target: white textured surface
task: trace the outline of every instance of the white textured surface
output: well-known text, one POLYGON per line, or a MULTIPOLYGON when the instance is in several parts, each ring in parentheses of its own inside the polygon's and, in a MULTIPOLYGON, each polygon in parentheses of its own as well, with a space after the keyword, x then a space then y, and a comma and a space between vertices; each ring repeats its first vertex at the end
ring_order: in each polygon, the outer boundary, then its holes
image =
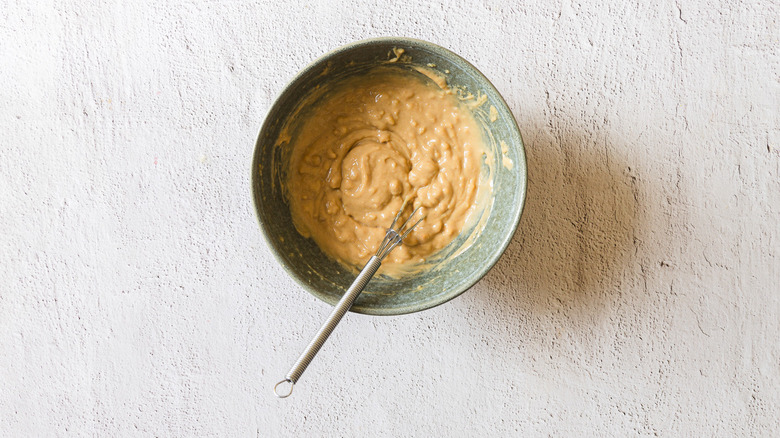
POLYGON ((780 9, 773 1, 599 2, 538 1, 536 5, 501 6, 501 2, 295 2, 197 1, 35 2, 4 0, 0 6, 0 260, 0 436, 519 436, 735 436, 772 436, 780 423, 780 9), (296 287, 275 262, 261 237, 250 200, 249 165, 257 130, 275 95, 299 69, 327 50, 357 39, 383 35, 415 36, 451 48, 479 67, 504 94, 525 136, 529 165, 529 190, 525 213, 511 247, 490 274, 468 293, 437 309, 398 318, 348 315, 288 400, 276 400, 269 389, 286 371, 330 309, 296 287))

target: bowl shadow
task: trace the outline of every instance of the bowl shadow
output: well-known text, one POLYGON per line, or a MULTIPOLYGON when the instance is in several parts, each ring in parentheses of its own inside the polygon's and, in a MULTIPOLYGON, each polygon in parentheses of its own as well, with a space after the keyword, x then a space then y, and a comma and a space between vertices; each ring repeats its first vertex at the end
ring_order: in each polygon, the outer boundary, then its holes
POLYGON ((544 313, 563 307, 603 307, 628 279, 640 222, 641 187, 634 168, 611 151, 621 151, 610 137, 598 132, 578 132, 569 126, 564 129, 554 129, 548 120, 525 123, 524 132, 528 170, 528 183, 525 207, 519 226, 501 259, 480 283, 482 290, 475 299, 490 299, 492 306, 525 308, 529 311, 544 313))

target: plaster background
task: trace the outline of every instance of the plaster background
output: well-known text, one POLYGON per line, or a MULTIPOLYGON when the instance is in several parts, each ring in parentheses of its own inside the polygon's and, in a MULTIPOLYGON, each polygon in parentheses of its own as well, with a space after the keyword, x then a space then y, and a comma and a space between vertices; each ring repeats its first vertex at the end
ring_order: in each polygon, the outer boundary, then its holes
POLYGON ((3 1, 0 7, 0 323, 0 436, 772 436, 780 423, 780 10, 777 2, 753 0, 687 1, 525 2, 424 0, 420 2, 82 1, 3 1), (426 312, 402 317, 347 316, 299 383, 292 398, 278 401, 271 392, 330 310, 298 287, 274 261, 257 226, 250 198, 249 167, 257 130, 277 93, 304 66, 324 52, 354 40, 383 35, 415 36, 450 48, 477 66, 502 92, 517 119, 526 143, 530 179, 526 207, 516 237, 499 263, 477 286, 452 302, 426 312))

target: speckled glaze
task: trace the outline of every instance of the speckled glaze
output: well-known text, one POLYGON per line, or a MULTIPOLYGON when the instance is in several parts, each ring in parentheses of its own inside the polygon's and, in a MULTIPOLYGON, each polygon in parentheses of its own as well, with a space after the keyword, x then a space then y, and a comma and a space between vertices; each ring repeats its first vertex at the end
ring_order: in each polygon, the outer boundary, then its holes
MULTIPOLYGON (((285 88, 268 113, 258 136, 252 164, 252 194, 259 222, 270 248, 286 271, 311 293, 331 305, 335 304, 354 279, 356 274, 323 254, 314 242, 299 235, 292 222, 282 187, 286 168, 282 151, 276 144, 286 117, 293 112, 301 99, 317 87, 326 87, 331 80, 354 74, 395 57, 393 49, 402 49, 409 63, 420 66, 435 65, 435 70, 444 74, 449 85, 472 95, 484 94, 488 100, 474 113, 486 139, 487 147, 497 159, 491 173, 494 201, 483 230, 468 249, 453 257, 442 257, 443 261, 422 272, 399 279, 375 277, 350 309, 355 312, 376 315, 396 315, 424 310, 446 302, 470 288, 488 272, 505 250, 515 231, 521 215, 525 198, 527 173, 523 142, 514 118, 500 94, 476 68, 453 52, 424 41, 394 37, 359 41, 337 49, 325 55, 304 69, 285 88), (509 147, 503 154, 512 162, 511 166, 502 166, 502 151, 498 141, 502 141, 509 147), (497 110, 497 117, 490 117, 488 111, 491 106, 497 110)), ((469 233, 464 233, 445 250, 455 252, 469 233)))

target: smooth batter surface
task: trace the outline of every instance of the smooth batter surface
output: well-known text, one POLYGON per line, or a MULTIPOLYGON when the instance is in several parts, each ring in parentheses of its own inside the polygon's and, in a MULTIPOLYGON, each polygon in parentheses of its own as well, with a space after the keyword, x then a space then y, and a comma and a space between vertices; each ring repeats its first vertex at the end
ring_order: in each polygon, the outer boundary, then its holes
POLYGON ((350 78, 337 86, 305 113, 305 120, 291 140, 292 153, 288 172, 287 189, 293 220, 297 229, 303 236, 312 238, 326 254, 350 266, 361 267, 376 251, 395 215, 406 201, 404 217, 420 205, 426 217, 405 240, 404 244, 392 251, 382 265, 419 262, 450 243, 458 234, 475 208, 480 178, 480 159, 484 149, 476 121, 454 95, 419 73, 395 68, 378 68, 363 76, 350 78))

